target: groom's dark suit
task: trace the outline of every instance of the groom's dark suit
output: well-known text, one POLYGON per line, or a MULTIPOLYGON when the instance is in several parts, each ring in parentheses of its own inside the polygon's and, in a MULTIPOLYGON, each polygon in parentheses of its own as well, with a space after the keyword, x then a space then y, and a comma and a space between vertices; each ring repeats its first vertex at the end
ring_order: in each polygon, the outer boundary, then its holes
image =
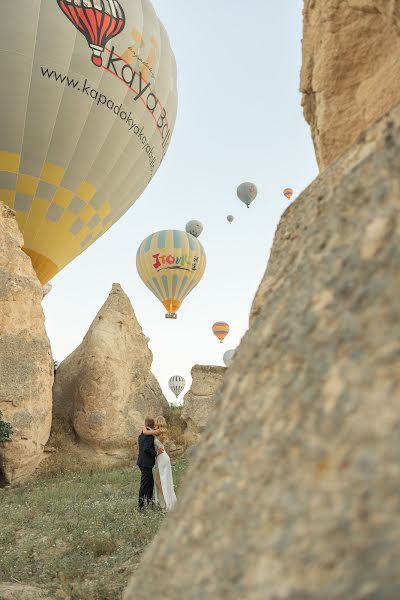
POLYGON ((155 459, 157 455, 154 444, 154 435, 145 435, 141 433, 138 439, 139 451, 137 463, 141 472, 141 478, 139 496, 139 510, 144 510, 145 500, 148 503, 152 502, 154 485, 153 473, 152 470, 155 464, 155 459))

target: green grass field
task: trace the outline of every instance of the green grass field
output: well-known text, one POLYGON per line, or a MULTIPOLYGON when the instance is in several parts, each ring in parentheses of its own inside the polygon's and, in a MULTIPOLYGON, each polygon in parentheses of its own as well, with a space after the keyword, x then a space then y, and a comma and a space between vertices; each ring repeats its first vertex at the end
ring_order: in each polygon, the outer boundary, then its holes
MULTIPOLYGON (((164 516, 159 509, 149 509, 144 516, 137 512, 137 498, 140 473, 136 467, 119 470, 65 475, 51 479, 35 481, 12 488, 0 489, 0 581, 17 582, 40 585, 66 600, 119 600, 129 577, 136 567, 144 550, 156 534, 164 516)), ((186 466, 185 460, 177 460, 173 466, 175 482, 178 487, 186 466)))

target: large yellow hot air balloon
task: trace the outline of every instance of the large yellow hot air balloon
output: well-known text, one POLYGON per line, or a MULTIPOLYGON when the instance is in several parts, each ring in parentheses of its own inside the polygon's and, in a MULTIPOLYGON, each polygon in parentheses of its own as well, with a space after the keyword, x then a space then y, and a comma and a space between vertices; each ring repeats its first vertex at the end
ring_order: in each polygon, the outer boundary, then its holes
POLYGON ((176 318, 176 313, 185 298, 201 280, 206 267, 206 256, 203 247, 197 238, 186 232, 175 230, 164 230, 151 235, 143 241, 137 252, 137 270, 144 283, 162 303, 167 311, 166 318, 176 318))
POLYGON ((43 285, 97 239, 130 208, 143 191, 158 169, 167 149, 175 123, 177 103, 176 64, 166 33, 159 21, 149 0, 2 0, 0 4, 0 69, 2 74, 0 128, 0 200, 15 210, 25 244, 24 249, 30 258, 43 285))

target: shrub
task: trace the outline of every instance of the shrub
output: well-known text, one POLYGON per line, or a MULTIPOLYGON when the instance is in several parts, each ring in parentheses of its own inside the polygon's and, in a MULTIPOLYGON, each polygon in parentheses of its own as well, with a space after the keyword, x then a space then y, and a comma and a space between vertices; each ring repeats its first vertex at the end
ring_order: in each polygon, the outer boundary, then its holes
POLYGON ((10 441, 13 430, 11 424, 2 420, 2 413, 0 410, 0 442, 10 441))

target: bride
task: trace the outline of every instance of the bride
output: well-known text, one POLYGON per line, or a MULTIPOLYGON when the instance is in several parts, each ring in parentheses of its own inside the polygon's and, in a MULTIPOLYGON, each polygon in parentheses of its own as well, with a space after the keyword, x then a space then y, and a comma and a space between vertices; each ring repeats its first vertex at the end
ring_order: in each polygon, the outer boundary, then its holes
POLYGON ((177 501, 175 494, 170 457, 165 450, 164 445, 168 439, 166 421, 163 416, 158 416, 155 420, 154 430, 148 429, 145 426, 142 431, 144 435, 153 435, 156 451, 161 447, 164 451, 158 455, 156 459, 157 471, 155 481, 156 485, 154 489, 155 497, 155 502, 159 504, 168 511, 173 508, 177 501))

